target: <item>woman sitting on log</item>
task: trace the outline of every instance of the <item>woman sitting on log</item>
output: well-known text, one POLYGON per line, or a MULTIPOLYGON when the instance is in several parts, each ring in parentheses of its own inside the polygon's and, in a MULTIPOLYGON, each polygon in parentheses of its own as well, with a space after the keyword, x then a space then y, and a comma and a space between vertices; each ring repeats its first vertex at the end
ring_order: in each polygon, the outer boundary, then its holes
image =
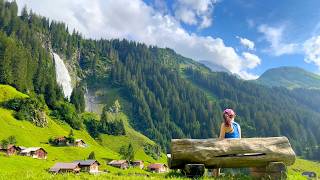
MULTIPOLYGON (((230 138, 241 138, 241 129, 239 124, 234 121, 235 116, 236 116, 234 111, 231 109, 225 109, 223 112, 223 118, 224 120, 222 124, 221 125, 219 138, 221 139, 230 138)), ((220 174, 220 168, 213 170, 213 175, 215 176, 219 176, 220 174)))

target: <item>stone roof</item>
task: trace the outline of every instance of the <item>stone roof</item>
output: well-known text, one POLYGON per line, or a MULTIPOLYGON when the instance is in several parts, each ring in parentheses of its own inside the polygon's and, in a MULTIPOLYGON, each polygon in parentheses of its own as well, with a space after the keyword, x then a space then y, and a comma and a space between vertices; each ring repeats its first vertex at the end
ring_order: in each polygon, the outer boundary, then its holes
POLYGON ((107 164, 110 165, 117 165, 125 163, 129 163, 128 162, 127 160, 113 160, 107 164))
POLYGON ((89 166, 95 163, 95 162, 99 165, 101 164, 96 160, 76 160, 78 161, 74 161, 74 163, 79 163, 79 165, 85 166, 89 166))
POLYGON ((60 172, 58 171, 63 169, 66 170, 70 169, 71 170, 75 169, 79 164, 80 163, 63 163, 59 162, 57 163, 52 167, 49 169, 49 171, 54 172, 60 172))

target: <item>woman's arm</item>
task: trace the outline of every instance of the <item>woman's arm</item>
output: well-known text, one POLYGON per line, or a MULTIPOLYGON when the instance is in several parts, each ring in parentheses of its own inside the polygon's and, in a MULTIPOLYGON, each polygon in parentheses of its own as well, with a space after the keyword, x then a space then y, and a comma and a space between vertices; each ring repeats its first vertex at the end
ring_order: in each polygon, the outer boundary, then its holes
POLYGON ((219 137, 220 139, 224 139, 225 135, 225 132, 224 123, 222 123, 220 129, 220 136, 219 137))
POLYGON ((241 137, 241 129, 240 125, 238 125, 239 137, 240 139, 241 137))

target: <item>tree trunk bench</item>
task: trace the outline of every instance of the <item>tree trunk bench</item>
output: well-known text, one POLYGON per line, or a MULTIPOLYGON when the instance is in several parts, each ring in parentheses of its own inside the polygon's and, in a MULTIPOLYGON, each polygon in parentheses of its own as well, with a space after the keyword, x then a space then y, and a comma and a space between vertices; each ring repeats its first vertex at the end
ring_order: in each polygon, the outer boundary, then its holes
POLYGON ((295 153, 286 137, 269 137, 267 138, 253 138, 231 139, 172 139, 171 144, 171 157, 168 158, 168 164, 171 169, 182 169, 185 174, 189 176, 198 176, 203 175, 205 168, 230 168, 251 167, 251 174, 256 177, 267 176, 272 179, 279 179, 275 177, 282 177, 286 172, 286 166, 292 165, 295 161, 295 153), (203 173, 201 174, 194 174, 196 173, 203 173))

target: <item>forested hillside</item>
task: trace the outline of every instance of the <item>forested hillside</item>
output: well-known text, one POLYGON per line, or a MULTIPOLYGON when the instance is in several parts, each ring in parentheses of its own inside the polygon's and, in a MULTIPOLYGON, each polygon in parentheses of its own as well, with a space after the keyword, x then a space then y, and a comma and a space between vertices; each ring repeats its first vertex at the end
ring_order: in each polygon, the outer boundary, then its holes
POLYGON ((0 82, 11 85, 26 93, 42 96, 45 102, 53 112, 53 115, 67 122, 75 129, 86 128, 91 135, 108 132, 109 123, 112 117, 102 114, 106 121, 83 121, 77 114, 83 112, 84 103, 83 96, 85 89, 100 89, 108 92, 117 89, 117 94, 124 111, 129 117, 130 123, 134 128, 158 143, 165 149, 169 147, 170 138, 209 138, 218 136, 222 110, 227 107, 234 108, 237 113, 237 120, 241 124, 244 137, 265 136, 288 136, 297 154, 308 158, 319 159, 319 142, 320 113, 307 104, 300 103, 301 99, 294 97, 298 96, 283 88, 268 88, 238 79, 225 73, 214 73, 200 64, 176 54, 173 50, 159 48, 126 40, 99 40, 85 39, 76 31, 68 29, 64 23, 56 22, 29 12, 24 7, 21 16, 17 16, 17 6, 15 2, 11 3, 0 1, 1 42, 0 82), (77 78, 77 86, 74 90, 70 103, 63 98, 62 92, 55 80, 54 65, 50 52, 51 50, 63 57, 72 68, 77 78), (16 58, 10 57, 15 54, 16 58), (9 51, 14 51, 19 53, 13 53, 9 51))
POLYGON ((0 27, 1 30, 0 35, 0 63, 0 83, 9 84, 15 87, 20 91, 30 93, 43 94, 46 101, 50 106, 54 102, 63 98, 62 92, 56 82, 54 63, 50 54, 50 50, 49 45, 42 42, 49 42, 45 38, 48 32, 42 27, 50 24, 45 18, 40 18, 33 14, 27 14, 25 10, 20 18, 17 16, 18 8, 15 2, 12 3, 0 1, 0 12, 1 10, 0 27))

